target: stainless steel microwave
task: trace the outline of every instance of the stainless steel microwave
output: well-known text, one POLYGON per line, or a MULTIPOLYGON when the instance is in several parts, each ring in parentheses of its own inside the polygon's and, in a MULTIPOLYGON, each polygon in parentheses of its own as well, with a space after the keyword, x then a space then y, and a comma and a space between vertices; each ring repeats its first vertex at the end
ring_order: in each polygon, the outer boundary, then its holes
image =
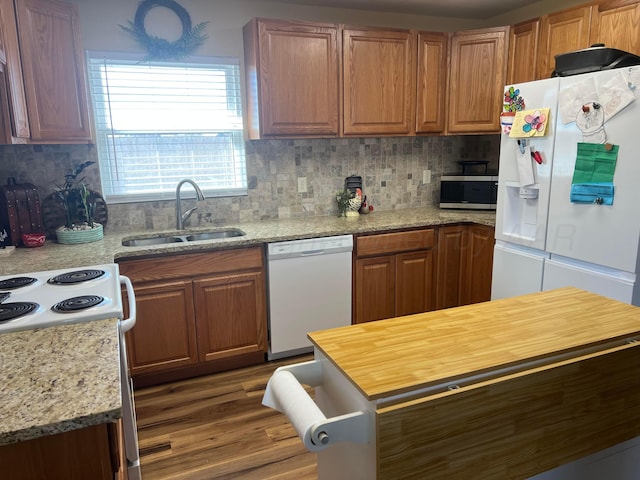
POLYGON ((497 203, 497 196, 498 176, 484 175, 465 175, 463 176, 442 176, 440 187, 440 208, 467 209, 490 210, 495 210, 497 203))

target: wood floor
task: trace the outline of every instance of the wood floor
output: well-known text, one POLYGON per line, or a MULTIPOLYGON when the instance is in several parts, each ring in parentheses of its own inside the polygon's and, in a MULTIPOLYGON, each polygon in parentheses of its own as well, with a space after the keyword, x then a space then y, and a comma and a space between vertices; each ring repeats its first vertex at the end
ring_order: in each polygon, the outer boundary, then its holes
POLYGON ((143 480, 197 480, 220 479, 249 480, 309 480, 317 478, 316 455, 307 451, 284 415, 261 405, 262 396, 269 378, 277 366, 311 360, 311 355, 266 364, 148 388, 135 392, 135 397, 143 480))

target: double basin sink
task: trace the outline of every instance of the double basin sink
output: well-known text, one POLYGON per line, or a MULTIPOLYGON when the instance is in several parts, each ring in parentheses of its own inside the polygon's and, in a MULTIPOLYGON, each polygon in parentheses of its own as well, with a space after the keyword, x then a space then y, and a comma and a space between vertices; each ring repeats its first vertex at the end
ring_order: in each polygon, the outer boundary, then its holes
POLYGON ((153 236, 143 236, 127 238, 122 241, 122 245, 130 247, 150 246, 177 243, 207 240, 217 240, 235 237, 244 236, 246 233, 239 229, 232 228, 227 229, 207 231, 203 232, 189 233, 183 235, 179 234, 172 234, 153 236))

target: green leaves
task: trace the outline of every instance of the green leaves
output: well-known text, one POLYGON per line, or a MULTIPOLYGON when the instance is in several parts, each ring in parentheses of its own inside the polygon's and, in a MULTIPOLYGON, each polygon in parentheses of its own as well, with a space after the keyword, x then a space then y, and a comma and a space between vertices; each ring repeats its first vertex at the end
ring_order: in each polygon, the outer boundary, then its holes
POLYGON ((84 182, 85 177, 78 178, 85 169, 95 163, 94 161, 89 161, 76 165, 74 169, 65 175, 63 185, 56 187, 55 195, 64 209, 66 218, 65 227, 70 228, 77 222, 86 221, 89 226, 93 227, 93 215, 95 211, 95 202, 90 202, 89 200, 91 193, 87 188, 84 182))
POLYGON ((336 200, 338 205, 338 216, 344 216, 349 207, 350 200, 355 197, 355 193, 348 189, 338 192, 336 196, 336 200))

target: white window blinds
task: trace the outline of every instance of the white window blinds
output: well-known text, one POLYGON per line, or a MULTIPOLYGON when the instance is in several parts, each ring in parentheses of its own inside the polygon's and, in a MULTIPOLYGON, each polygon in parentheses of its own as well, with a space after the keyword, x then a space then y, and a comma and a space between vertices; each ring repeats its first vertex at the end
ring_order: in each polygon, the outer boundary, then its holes
POLYGON ((96 128, 96 138, 102 183, 103 194, 109 203, 153 200, 175 198, 175 187, 181 179, 190 178, 197 182, 207 196, 237 195, 246 194, 246 171, 239 73, 239 61, 235 59, 208 59, 208 63, 194 63, 140 62, 136 60, 112 58, 105 54, 90 52, 88 61, 90 85, 96 128))

